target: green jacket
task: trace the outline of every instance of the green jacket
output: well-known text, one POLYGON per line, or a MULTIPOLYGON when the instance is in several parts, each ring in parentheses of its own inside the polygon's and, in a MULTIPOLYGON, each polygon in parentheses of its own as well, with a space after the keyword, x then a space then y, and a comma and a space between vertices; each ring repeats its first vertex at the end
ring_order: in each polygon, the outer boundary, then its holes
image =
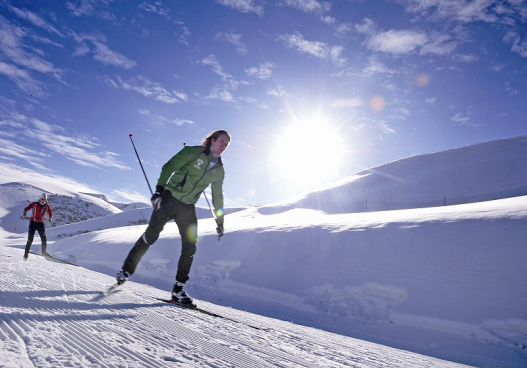
POLYGON ((224 219, 223 212, 223 206, 224 202, 222 189, 225 173, 221 158, 218 158, 218 162, 210 169, 209 149, 202 146, 186 146, 166 163, 163 166, 157 185, 160 185, 171 192, 172 196, 186 204, 194 204, 198 201, 201 193, 212 183, 212 201, 217 217, 218 224, 222 224, 224 219))

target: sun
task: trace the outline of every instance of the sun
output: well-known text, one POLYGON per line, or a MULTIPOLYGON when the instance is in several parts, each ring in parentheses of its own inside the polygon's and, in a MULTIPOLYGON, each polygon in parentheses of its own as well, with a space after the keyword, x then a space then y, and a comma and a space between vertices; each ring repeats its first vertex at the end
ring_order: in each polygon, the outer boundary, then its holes
POLYGON ((342 177, 342 165, 346 157, 346 148, 339 127, 331 123, 328 119, 319 116, 302 120, 296 120, 284 127, 283 131, 278 135, 274 151, 272 167, 281 181, 291 189, 304 190, 313 190, 322 185, 330 183, 342 177))

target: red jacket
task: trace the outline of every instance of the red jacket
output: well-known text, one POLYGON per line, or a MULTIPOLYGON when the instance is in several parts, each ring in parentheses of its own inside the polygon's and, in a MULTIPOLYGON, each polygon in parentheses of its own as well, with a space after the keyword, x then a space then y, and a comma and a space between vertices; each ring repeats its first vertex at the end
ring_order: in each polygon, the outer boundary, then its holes
POLYGON ((41 205, 37 202, 34 202, 30 204, 24 209, 24 213, 25 213, 30 209, 32 209, 32 214, 30 220, 32 221, 39 222, 43 222, 45 218, 45 214, 47 210, 47 212, 50 220, 51 220, 53 216, 51 207, 47 202, 45 205, 41 205))

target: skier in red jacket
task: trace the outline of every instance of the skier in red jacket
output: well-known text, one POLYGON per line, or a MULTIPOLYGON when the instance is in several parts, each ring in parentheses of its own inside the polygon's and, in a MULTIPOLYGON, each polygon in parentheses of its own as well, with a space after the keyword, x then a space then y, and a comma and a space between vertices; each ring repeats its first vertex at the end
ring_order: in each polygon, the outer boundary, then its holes
POLYGON ((42 255, 44 256, 48 255, 46 251, 47 243, 47 239, 44 222, 46 213, 47 212, 50 223, 51 223, 53 215, 51 207, 47 201, 47 197, 46 193, 42 193, 40 197, 38 202, 34 202, 28 205, 24 210, 22 219, 24 219, 28 210, 32 210, 29 227, 28 238, 25 250, 24 256, 24 260, 27 260, 30 248, 34 238, 35 231, 38 231, 41 239, 42 245, 42 255))

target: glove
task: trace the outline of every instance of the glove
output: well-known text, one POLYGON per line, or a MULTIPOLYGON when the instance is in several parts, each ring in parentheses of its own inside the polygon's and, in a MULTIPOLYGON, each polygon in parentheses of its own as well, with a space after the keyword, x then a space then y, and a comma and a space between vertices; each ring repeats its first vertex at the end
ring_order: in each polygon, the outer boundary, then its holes
POLYGON ((23 212, 22 220, 23 218, 24 220, 26 216, 26 212, 23 212))
POLYGON ((161 204, 162 196, 162 195, 164 191, 164 187, 159 185, 157 185, 156 188, 156 192, 152 195, 151 200, 152 205, 154 208, 155 209, 159 209, 161 204))
POLYGON ((218 224, 216 230, 218 234, 218 240, 220 240, 220 239, 224 234, 224 225, 222 224, 218 224))

